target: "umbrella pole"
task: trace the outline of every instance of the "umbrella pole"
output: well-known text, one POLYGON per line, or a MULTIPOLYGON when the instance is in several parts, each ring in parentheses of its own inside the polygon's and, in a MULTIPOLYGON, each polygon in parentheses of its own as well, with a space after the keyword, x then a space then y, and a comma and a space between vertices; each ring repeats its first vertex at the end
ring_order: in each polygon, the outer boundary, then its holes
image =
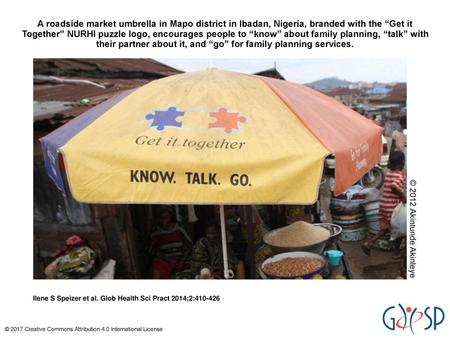
POLYGON ((224 273, 224 278, 227 279, 233 278, 233 273, 232 271, 228 269, 228 259, 227 246, 226 233, 225 220, 224 209, 224 205, 220 205, 220 224, 221 228, 222 246, 223 253, 224 273))
POLYGON ((245 206, 246 215, 247 235, 247 240, 248 246, 247 250, 249 263, 249 275, 252 279, 256 278, 255 267, 255 254, 256 250, 255 243, 255 225, 253 215, 253 206, 245 206))

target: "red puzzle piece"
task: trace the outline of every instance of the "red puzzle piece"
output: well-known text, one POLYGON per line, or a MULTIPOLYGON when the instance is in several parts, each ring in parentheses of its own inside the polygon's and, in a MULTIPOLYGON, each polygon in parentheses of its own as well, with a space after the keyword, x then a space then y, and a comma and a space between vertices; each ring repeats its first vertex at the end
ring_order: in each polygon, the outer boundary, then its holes
POLYGON ((230 112, 227 111, 226 108, 220 108, 218 112, 209 112, 210 117, 216 118, 216 121, 212 123, 209 123, 208 128, 223 128, 226 133, 230 133, 235 129, 239 129, 239 123, 245 123, 247 119, 243 116, 240 116, 240 113, 230 112))

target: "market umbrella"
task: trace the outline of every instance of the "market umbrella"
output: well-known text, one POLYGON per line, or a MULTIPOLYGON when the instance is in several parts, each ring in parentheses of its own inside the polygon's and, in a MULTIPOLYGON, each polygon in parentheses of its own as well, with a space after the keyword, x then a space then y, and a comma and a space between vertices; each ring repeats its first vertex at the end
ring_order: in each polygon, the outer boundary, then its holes
MULTIPOLYGON (((336 195, 343 192, 378 162, 381 156, 381 128, 341 103, 308 87, 280 80, 212 69, 167 77, 154 81, 138 89, 126 92, 97 106, 41 139, 46 167, 50 176, 61 190, 68 189, 76 201, 90 203, 124 203, 225 204, 312 204, 317 200, 324 159, 328 154, 335 154, 336 195), (63 180, 63 170, 67 178, 67 188, 63 180)), ((221 223, 224 235, 224 219, 222 206, 221 223)), ((228 257, 224 246, 224 261, 228 257)), ((224 265, 226 277, 229 265, 224 265)))

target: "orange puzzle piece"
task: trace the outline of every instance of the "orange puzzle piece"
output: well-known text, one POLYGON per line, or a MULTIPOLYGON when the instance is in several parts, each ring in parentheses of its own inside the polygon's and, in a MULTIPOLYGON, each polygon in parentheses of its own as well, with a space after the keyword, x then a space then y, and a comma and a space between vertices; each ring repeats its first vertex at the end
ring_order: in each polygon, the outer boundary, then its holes
POLYGON ((220 108, 218 112, 209 112, 210 117, 216 118, 216 121, 212 123, 209 123, 208 128, 223 128, 226 133, 230 133, 235 129, 239 129, 239 123, 246 123, 246 118, 239 113, 233 112, 229 112, 224 108, 220 108))

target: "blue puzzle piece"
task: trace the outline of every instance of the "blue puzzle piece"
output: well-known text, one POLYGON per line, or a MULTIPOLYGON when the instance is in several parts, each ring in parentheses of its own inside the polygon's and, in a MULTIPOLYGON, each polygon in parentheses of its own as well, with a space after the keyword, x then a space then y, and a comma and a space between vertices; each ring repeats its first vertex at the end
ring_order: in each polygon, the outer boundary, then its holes
POLYGON ((164 130, 166 126, 169 126, 181 128, 182 126, 182 122, 179 122, 175 119, 180 116, 184 116, 185 112, 177 111, 176 107, 170 107, 165 111, 159 111, 157 110, 152 113, 147 114, 145 117, 148 121, 153 119, 152 123, 149 127, 156 127, 157 130, 162 131, 164 130))

